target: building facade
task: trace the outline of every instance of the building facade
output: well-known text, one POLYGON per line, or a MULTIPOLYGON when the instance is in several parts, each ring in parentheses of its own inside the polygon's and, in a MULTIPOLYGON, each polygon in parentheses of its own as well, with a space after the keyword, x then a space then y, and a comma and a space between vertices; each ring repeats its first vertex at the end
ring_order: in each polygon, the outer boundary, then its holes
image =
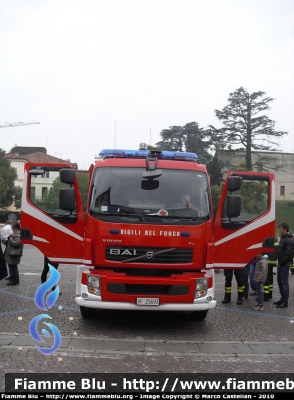
MULTIPOLYGON (((252 162, 254 171, 263 172, 270 172, 275 175, 276 195, 276 200, 285 200, 294 201, 294 153, 287 153, 275 151, 268 152, 266 151, 252 151, 252 162)), ((236 169, 240 163, 245 162, 245 151, 241 150, 219 150, 218 155, 219 159, 224 165, 223 171, 224 177, 229 170, 236 169)))
MULTIPOLYGON (((35 149, 33 148, 19 147, 21 154, 18 152, 5 154, 4 156, 10 163, 11 167, 15 168, 17 172, 17 177, 15 182, 15 186, 23 187, 24 173, 24 167, 26 163, 37 163, 41 166, 46 163, 53 163, 57 164, 70 163, 70 161, 71 160, 64 160, 60 158, 52 156, 47 154, 46 149, 42 149, 44 150, 25 154, 27 149, 31 151, 35 149)), ((59 171, 46 171, 44 175, 34 178, 34 184, 31 188, 31 198, 36 198, 34 199, 39 200, 49 192, 52 188, 54 180, 59 176, 59 171)), ((71 163, 72 164, 77 168, 76 164, 71 163)), ((10 210, 14 210, 13 205, 10 210)), ((38 150, 41 148, 37 148, 38 150)))

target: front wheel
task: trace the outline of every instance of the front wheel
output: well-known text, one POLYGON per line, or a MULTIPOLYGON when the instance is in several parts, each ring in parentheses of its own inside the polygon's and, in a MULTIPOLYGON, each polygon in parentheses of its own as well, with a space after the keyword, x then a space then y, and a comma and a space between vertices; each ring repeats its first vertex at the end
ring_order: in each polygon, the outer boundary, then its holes
POLYGON ((80 306, 80 311, 83 318, 92 318, 95 314, 95 310, 94 308, 90 308, 82 306, 80 306))
POLYGON ((201 321, 205 319, 207 315, 208 311, 209 310, 203 310, 201 311, 195 311, 191 312, 191 316, 193 320, 197 321, 201 321))

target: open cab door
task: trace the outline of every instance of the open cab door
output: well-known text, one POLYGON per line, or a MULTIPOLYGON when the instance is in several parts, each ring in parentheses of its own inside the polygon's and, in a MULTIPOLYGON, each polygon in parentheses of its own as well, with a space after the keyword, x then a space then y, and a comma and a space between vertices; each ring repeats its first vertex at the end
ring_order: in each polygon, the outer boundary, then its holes
POLYGON ((91 251, 89 241, 84 239, 85 224, 84 217, 84 210, 78 182, 78 174, 82 174, 75 171, 72 164, 65 164, 27 163, 25 167, 24 180, 22 198, 21 227, 21 235, 22 243, 35 245, 51 262, 73 264, 91 264, 91 251))
POLYGON ((214 257, 213 268, 230 269, 242 268, 262 252, 273 250, 263 248, 263 244, 266 238, 275 237, 275 188, 274 175, 272 174, 242 171, 229 172, 225 181, 214 225, 214 257))

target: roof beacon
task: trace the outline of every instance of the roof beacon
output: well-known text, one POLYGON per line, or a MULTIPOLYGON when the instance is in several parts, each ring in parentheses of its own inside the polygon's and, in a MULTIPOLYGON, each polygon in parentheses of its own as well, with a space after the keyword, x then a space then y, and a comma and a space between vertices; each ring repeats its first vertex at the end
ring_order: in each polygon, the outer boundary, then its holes
POLYGON ((142 158, 146 159, 146 157, 154 156, 156 155, 158 159, 166 160, 187 161, 198 162, 198 156, 194 153, 187 152, 167 151, 133 150, 106 149, 100 152, 99 155, 102 159, 109 158, 142 158))

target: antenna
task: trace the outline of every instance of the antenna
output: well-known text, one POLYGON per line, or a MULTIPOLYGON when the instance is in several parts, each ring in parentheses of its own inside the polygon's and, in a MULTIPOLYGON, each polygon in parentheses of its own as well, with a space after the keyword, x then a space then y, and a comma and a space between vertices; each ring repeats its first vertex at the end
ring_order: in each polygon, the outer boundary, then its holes
POLYGON ((115 126, 114 139, 114 151, 116 148, 116 120, 115 122, 115 126))
POLYGON ((152 130, 150 128, 150 146, 152 146, 151 142, 152 130))

